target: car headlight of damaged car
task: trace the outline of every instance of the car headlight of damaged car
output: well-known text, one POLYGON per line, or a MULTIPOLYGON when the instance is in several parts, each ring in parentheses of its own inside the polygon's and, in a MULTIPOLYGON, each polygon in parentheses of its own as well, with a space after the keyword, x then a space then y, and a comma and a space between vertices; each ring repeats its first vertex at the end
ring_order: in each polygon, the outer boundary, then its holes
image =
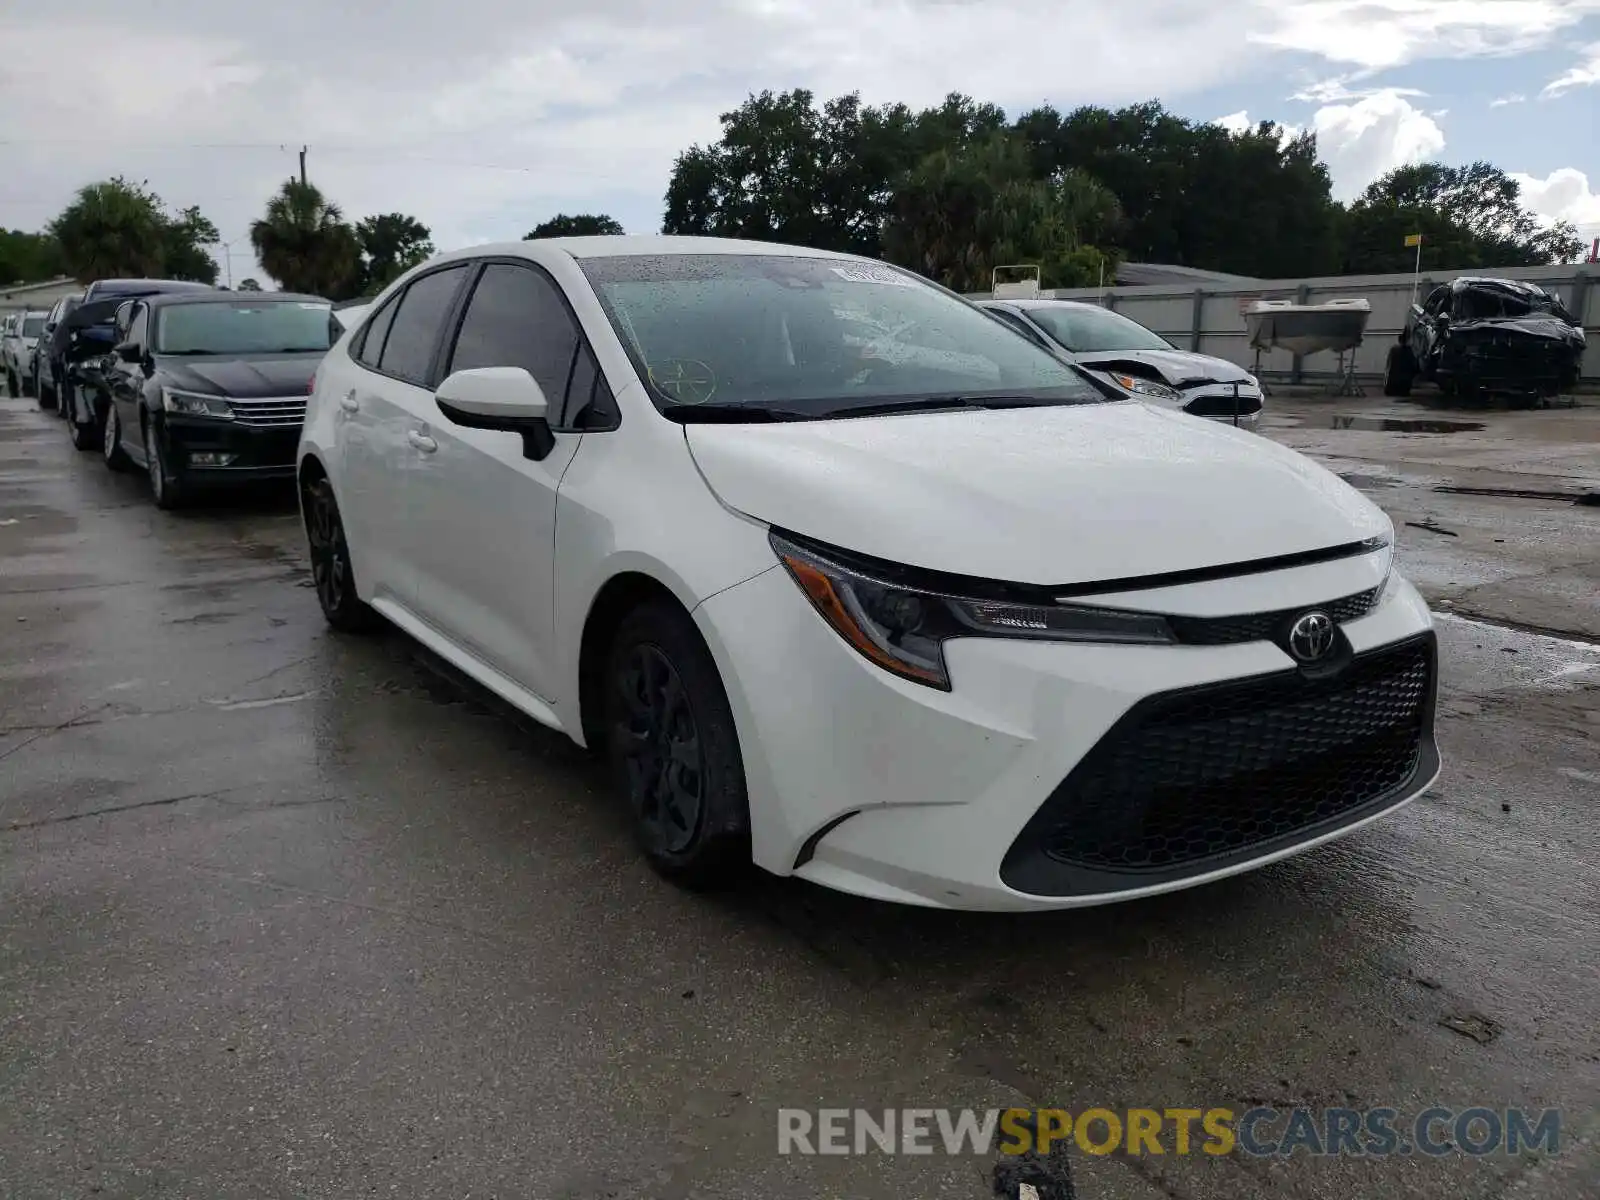
POLYGON ((217 396, 179 390, 162 388, 162 405, 165 412, 189 416, 197 416, 228 420, 234 418, 234 412, 226 400, 217 396))
POLYGON ((791 541, 774 531, 769 538, 776 554, 822 618, 859 653, 882 668, 910 680, 944 690, 952 687, 944 659, 944 643, 954 638, 975 637, 1110 643, 1170 644, 1177 639, 1162 616, 1087 606, 1019 602, 958 595, 885 581, 791 541))
POLYGON ((1181 399, 1179 392, 1169 386, 1155 381, 1113 372, 1110 377, 1123 389, 1142 397, 1170 401, 1181 399))

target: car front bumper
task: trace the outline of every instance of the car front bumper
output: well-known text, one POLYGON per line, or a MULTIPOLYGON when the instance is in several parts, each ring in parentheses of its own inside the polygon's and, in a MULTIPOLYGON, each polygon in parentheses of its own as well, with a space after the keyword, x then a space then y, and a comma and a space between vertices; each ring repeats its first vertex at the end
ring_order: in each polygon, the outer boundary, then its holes
POLYGON ((169 413, 164 416, 163 428, 170 466, 195 482, 209 485, 293 477, 301 428, 300 424, 263 427, 232 421, 183 416, 169 413), (225 461, 210 460, 212 456, 225 456, 225 461))
MULTIPOLYGON (((826 626, 780 567, 706 600, 695 613, 721 669, 738 725, 750 796, 753 856, 762 867, 853 893, 917 905, 999 911, 1080 907, 1166 892, 1252 869, 1341 836, 1400 807, 1427 789, 1439 770, 1433 735, 1434 643, 1427 607, 1409 583, 1395 577, 1370 613, 1341 626, 1355 658, 1333 684, 1307 685, 1287 654, 1268 641, 1220 645, 1143 646, 966 639, 945 646, 953 687, 948 693, 905 681, 867 663, 826 626)), ((1370 577, 1328 590, 1329 570, 1285 574, 1272 603, 1237 611, 1319 604, 1371 584, 1370 577)), ((1195 612, 1216 616, 1216 587, 1195 589, 1195 612)), ((1258 575, 1247 592, 1274 582, 1258 575)))

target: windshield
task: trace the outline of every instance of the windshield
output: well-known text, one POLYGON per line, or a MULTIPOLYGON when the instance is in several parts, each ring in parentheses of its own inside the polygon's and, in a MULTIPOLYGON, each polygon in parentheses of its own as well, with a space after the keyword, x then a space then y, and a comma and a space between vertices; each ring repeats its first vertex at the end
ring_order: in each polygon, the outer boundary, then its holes
POLYGON ((1107 399, 1072 369, 960 299, 892 267, 850 260, 763 255, 617 255, 579 260, 605 312, 658 405, 668 411, 696 405, 781 406, 790 416, 823 416, 833 412, 902 406, 923 399, 995 395, 1047 403, 1092 403, 1107 399))
POLYGON ((336 333, 330 304, 310 302, 260 302, 242 301, 234 303, 182 304, 159 308, 153 349, 164 354, 230 354, 310 352, 327 351, 336 333))
POLYGON ((23 337, 30 338, 37 338, 41 334, 47 318, 45 314, 38 314, 26 317, 23 322, 21 332, 23 337))
POLYGON ((1558 297, 1541 291, 1524 291, 1490 283, 1463 286, 1458 290, 1455 305, 1457 318, 1467 320, 1490 320, 1502 318, 1515 318, 1539 315, 1553 315, 1572 324, 1570 316, 1558 297))
POLYGON ((1053 305, 1028 308, 1027 315, 1070 352, 1165 350, 1174 349, 1165 339, 1128 318, 1106 309, 1088 305, 1053 305))

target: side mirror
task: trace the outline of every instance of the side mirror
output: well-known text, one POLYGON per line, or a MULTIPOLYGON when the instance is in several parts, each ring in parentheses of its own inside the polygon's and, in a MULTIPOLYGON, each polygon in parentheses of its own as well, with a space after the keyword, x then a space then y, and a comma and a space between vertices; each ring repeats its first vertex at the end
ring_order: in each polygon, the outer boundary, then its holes
POLYGON ((457 371, 444 380, 435 393, 436 404, 445 418, 465 428, 512 432, 522 435, 524 457, 536 461, 547 457, 556 444, 548 422, 548 403, 540 385, 525 369, 518 367, 486 367, 457 371))
POLYGON ((142 358, 142 348, 135 343, 129 342, 124 342, 117 345, 114 350, 115 355, 121 362, 136 363, 142 358))

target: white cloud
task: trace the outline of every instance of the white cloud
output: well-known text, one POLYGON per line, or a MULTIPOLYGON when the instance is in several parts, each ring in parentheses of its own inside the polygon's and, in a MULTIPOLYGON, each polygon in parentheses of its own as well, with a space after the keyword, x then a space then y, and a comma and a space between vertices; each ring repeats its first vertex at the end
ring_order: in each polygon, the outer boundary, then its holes
POLYGON ((1518 93, 1496 98, 1490 101, 1489 108, 1497 108, 1525 103, 1527 99, 1526 95, 1518 93))
POLYGON ((1591 189, 1589 178, 1584 172, 1573 168, 1561 168, 1541 179, 1525 174, 1513 173, 1511 177, 1520 185, 1522 202, 1530 209, 1551 221, 1564 220, 1572 222, 1589 241, 1600 234, 1600 193, 1591 189))
POLYGON ((1582 52, 1585 56, 1584 60, 1549 83, 1540 94, 1546 98, 1553 98, 1571 90, 1593 86, 1600 84, 1600 43, 1595 43, 1584 48, 1582 52))
MULTIPOLYGON (((1234 134, 1249 133, 1255 131, 1259 123, 1250 118, 1248 111, 1241 111, 1214 119, 1211 123, 1221 127, 1234 134)), ((1303 131, 1300 126, 1275 122, 1280 146, 1290 142, 1303 131)))
POLYGON ((1388 87, 1350 88, 1350 84, 1372 77, 1375 71, 1363 71, 1318 81, 1291 95, 1289 99, 1321 104, 1328 104, 1363 99, 1381 92, 1402 96, 1425 96, 1426 92, 1410 88, 1388 87))
POLYGON ((1268 46, 1315 55, 1329 62, 1346 63, 1370 70, 1391 68, 1422 59, 1481 57, 1516 54, 1547 45, 1555 35, 1576 25, 1584 16, 1600 10, 1600 0, 1299 0, 1276 6, 1276 21, 1247 34, 1248 39, 1268 46))
POLYGON ((1336 199, 1350 199, 1378 177, 1400 166, 1435 158, 1445 147, 1445 135, 1433 116, 1414 107, 1402 94, 1385 89, 1349 104, 1329 105, 1317 110, 1311 124, 1317 135, 1320 155, 1330 168, 1336 199))

